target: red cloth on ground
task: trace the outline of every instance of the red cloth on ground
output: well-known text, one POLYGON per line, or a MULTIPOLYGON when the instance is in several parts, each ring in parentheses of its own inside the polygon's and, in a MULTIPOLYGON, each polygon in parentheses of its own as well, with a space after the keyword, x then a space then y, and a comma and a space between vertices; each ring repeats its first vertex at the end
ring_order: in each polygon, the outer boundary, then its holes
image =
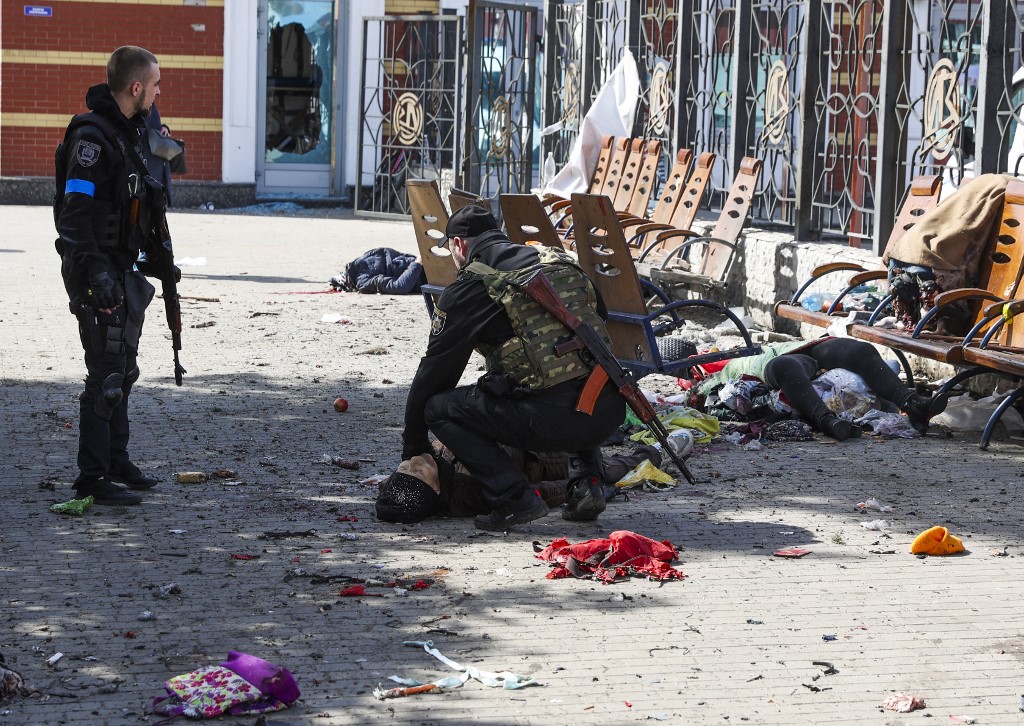
POLYGON ((565 538, 557 539, 537 554, 537 558, 557 564, 549 573, 546 578, 555 579, 572 576, 581 577, 593 576, 606 583, 631 575, 643 575, 656 580, 683 579, 683 574, 668 564, 678 558, 678 552, 669 540, 659 542, 630 531, 622 530, 611 533, 607 539, 594 539, 571 545, 565 538))

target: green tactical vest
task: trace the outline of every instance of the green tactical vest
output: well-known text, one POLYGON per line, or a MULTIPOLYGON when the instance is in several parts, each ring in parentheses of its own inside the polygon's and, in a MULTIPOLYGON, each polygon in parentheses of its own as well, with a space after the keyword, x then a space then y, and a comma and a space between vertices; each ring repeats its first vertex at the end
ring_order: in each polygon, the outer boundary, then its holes
POLYGON ((584 272, 568 254, 544 247, 538 250, 541 262, 523 269, 508 271, 498 271, 476 260, 464 269, 482 278, 491 298, 505 309, 510 319, 515 336, 501 345, 479 345, 478 350, 485 358, 488 373, 507 374, 525 388, 542 389, 588 375, 593 367, 577 350, 558 357, 554 347, 571 339, 573 333, 533 299, 510 283, 528 279, 537 269, 541 269, 568 310, 575 316, 595 329, 610 346, 604 322, 597 313, 594 288, 584 272))

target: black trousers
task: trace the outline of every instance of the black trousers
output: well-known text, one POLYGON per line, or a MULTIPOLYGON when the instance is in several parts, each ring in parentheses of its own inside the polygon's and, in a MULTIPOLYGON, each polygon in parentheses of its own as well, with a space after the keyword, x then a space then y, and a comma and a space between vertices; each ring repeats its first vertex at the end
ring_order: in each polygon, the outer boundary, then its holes
POLYGON ((569 481, 596 476, 603 479, 600 445, 624 420, 626 405, 615 389, 607 384, 598 398, 592 415, 576 412, 575 405, 586 378, 582 378, 526 395, 493 395, 476 385, 461 387, 430 397, 425 408, 425 419, 429 429, 445 444, 473 477, 481 483, 485 497, 492 508, 521 496, 529 485, 527 478, 498 444, 527 450, 549 452, 569 452, 569 481))
POLYGON ((84 390, 80 396, 79 445, 77 461, 80 472, 78 482, 105 476, 130 461, 128 450, 130 435, 128 404, 132 387, 139 374, 137 363, 138 345, 146 309, 155 291, 140 273, 128 271, 121 276, 126 295, 124 303, 107 314, 79 304, 76 311, 87 373, 84 390), (121 396, 116 406, 104 405, 104 398, 113 394, 119 387, 121 396), (119 376, 120 380, 111 381, 112 374, 119 376))
POLYGON ((849 338, 830 338, 800 352, 783 354, 768 363, 764 371, 764 381, 768 386, 782 391, 793 408, 815 426, 829 411, 811 384, 811 380, 818 370, 845 369, 857 374, 877 396, 902 407, 913 393, 883 360, 874 347, 865 342, 849 338))

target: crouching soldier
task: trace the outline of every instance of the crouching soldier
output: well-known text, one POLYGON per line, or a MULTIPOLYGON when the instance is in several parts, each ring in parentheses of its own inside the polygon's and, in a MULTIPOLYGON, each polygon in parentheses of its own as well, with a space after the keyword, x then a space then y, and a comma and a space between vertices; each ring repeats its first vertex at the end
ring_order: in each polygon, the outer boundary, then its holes
POLYGON ((474 517, 478 529, 499 531, 546 516, 548 507, 499 444, 532 451, 569 452, 569 491, 562 517, 572 521, 594 520, 605 509, 600 444, 623 422, 626 404, 612 385, 605 385, 591 402, 580 398, 593 367, 585 352, 569 344, 573 336, 557 319, 506 280, 541 269, 569 310, 607 339, 604 323, 605 310, 589 280, 570 256, 557 251, 512 243, 499 229, 495 218, 481 206, 469 205, 449 218, 446 244, 461 270, 457 280, 443 291, 434 310, 428 346, 412 383, 407 403, 403 439, 403 459, 433 454, 427 431, 435 433, 481 485, 491 513, 474 517), (474 385, 456 387, 475 348, 486 358, 486 373, 474 385))

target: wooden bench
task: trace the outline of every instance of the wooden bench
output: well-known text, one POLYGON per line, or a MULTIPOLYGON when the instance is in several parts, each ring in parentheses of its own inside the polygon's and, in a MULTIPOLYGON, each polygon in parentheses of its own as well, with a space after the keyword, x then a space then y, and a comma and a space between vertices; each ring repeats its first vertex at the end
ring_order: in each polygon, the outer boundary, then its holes
MULTIPOLYGON (((887 279, 888 273, 883 269, 870 270, 854 262, 834 262, 817 267, 812 272, 810 278, 801 284, 789 300, 776 303, 774 311, 778 317, 826 328, 840 318, 845 317, 845 312, 841 312, 843 301, 854 289, 871 281, 887 279), (803 307, 800 301, 805 292, 824 278, 839 272, 853 272, 839 294, 834 296, 827 310, 823 311, 809 310, 803 307)), ((942 184, 941 176, 922 176, 914 179, 903 201, 894 226, 886 245, 886 252, 910 229, 914 226, 920 217, 938 205, 942 184)))

